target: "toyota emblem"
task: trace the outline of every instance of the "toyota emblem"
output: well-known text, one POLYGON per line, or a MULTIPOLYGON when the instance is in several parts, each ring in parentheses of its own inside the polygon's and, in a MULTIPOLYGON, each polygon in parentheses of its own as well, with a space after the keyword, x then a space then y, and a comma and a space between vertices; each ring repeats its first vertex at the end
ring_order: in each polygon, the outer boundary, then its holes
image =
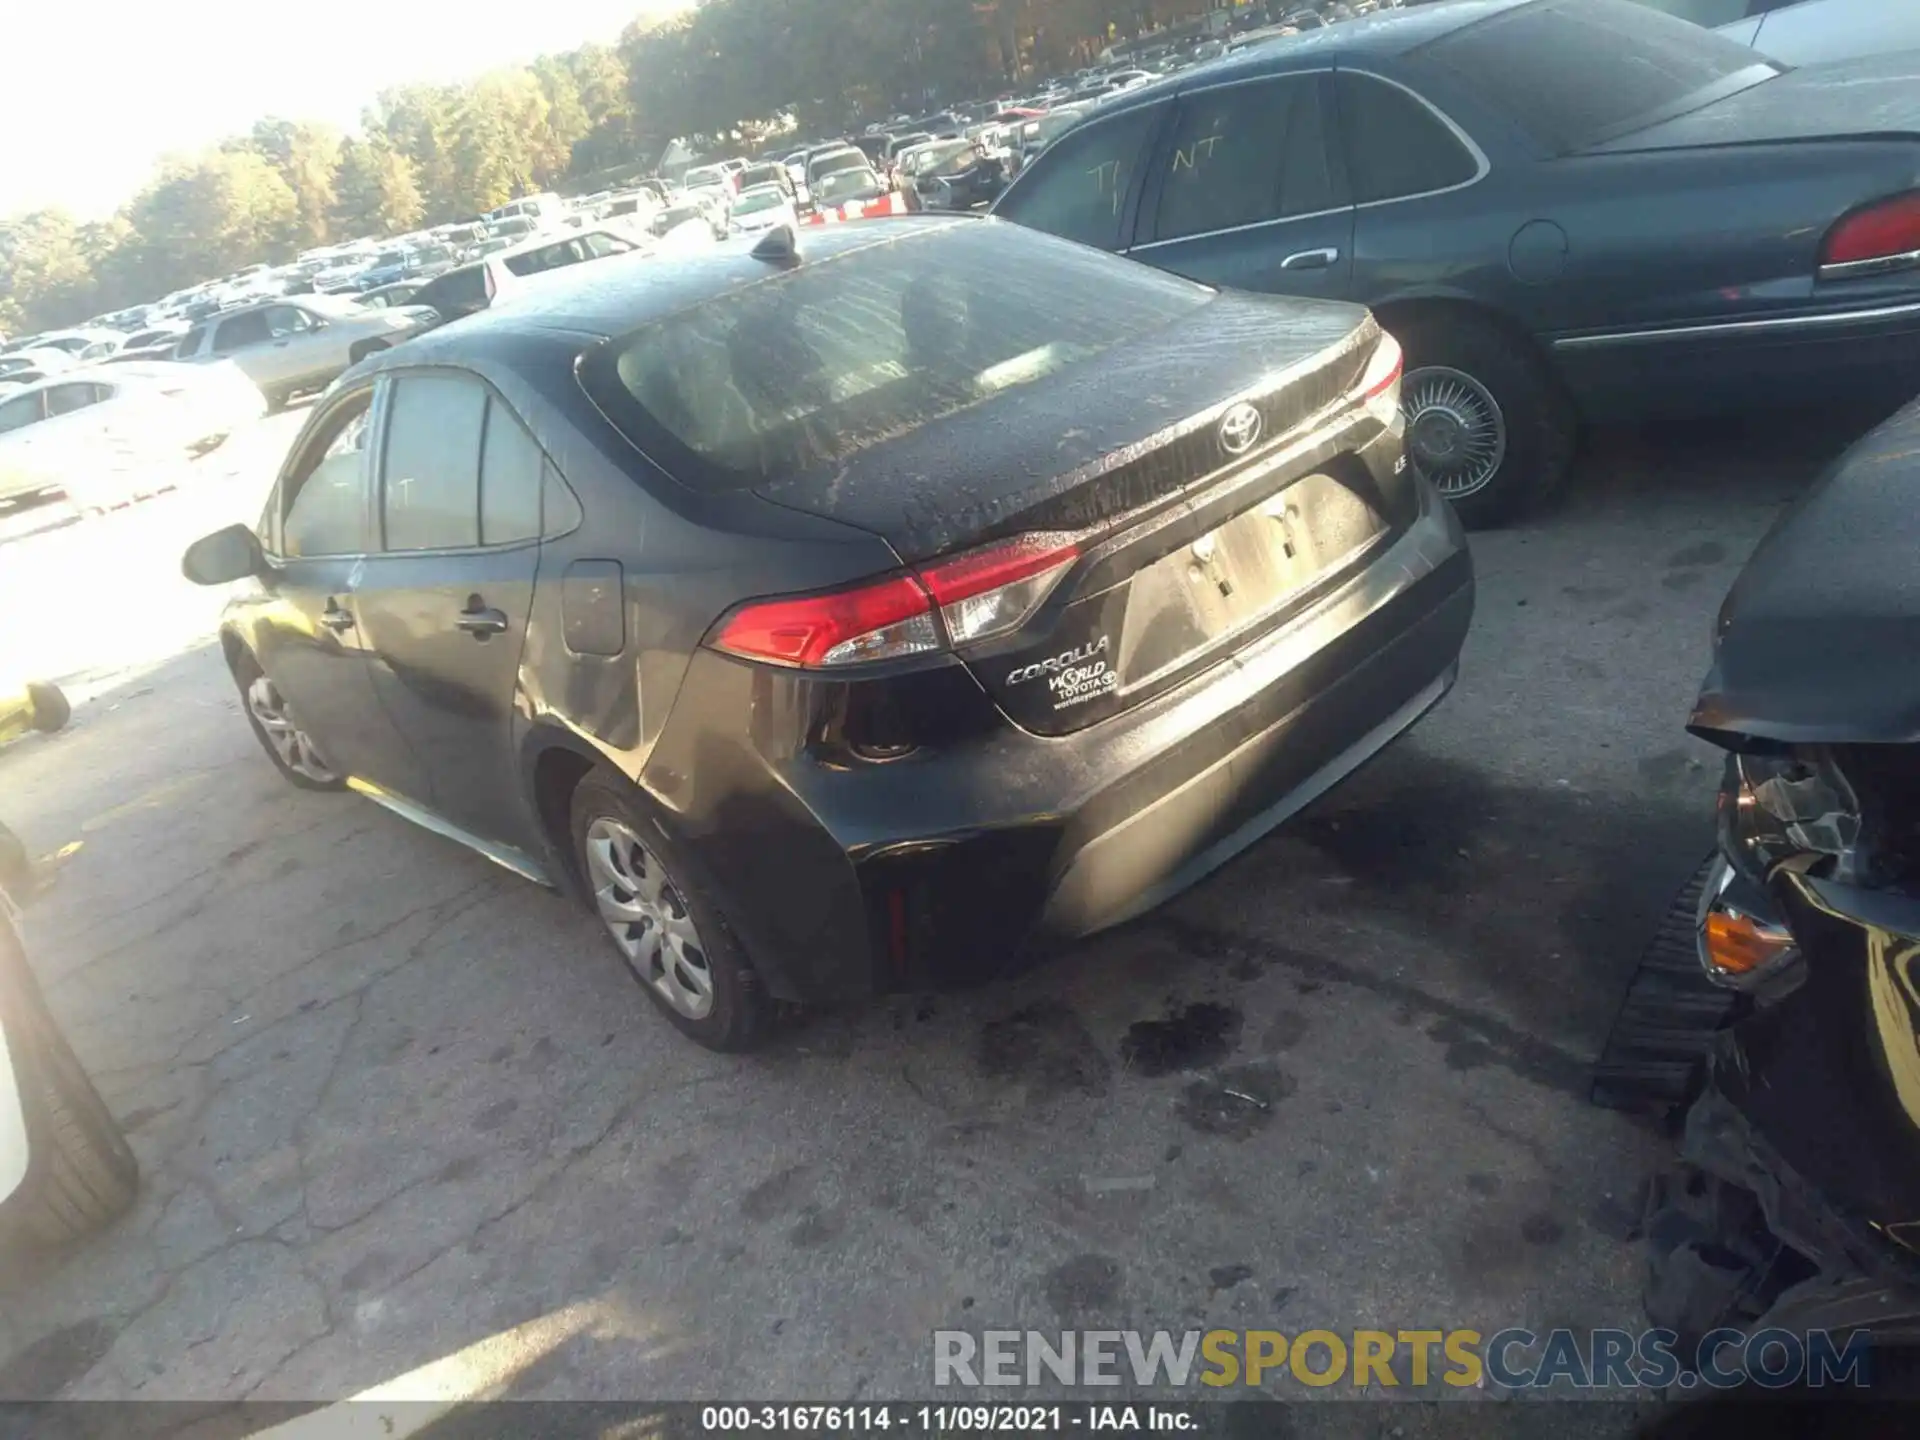
POLYGON ((1229 408, 1222 418, 1219 429, 1219 438, 1222 449, 1230 456, 1242 455, 1251 449, 1260 437, 1263 421, 1259 411, 1252 403, 1240 402, 1229 408))

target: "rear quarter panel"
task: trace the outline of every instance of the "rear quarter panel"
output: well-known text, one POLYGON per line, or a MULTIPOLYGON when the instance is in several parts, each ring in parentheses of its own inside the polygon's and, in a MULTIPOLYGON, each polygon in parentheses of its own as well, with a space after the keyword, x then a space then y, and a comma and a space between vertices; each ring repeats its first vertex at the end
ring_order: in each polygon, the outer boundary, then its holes
POLYGON ((1557 222, 1569 236, 1564 281, 1542 291, 1536 309, 1538 330, 1560 334, 1757 318, 1819 308, 1841 297, 1822 295, 1814 277, 1822 240, 1834 221, 1863 202, 1910 188, 1920 179, 1920 144, 1897 140, 1843 140, 1592 155, 1542 164, 1542 213, 1557 222))

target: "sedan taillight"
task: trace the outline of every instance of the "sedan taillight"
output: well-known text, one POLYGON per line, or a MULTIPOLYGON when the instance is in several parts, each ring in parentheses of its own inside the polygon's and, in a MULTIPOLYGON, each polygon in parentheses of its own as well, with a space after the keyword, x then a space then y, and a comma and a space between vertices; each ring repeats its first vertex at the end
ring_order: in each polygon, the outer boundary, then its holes
POLYGON ((1854 211, 1836 223, 1823 241, 1819 272, 1820 279, 1842 279, 1920 267, 1920 192, 1909 192, 1854 211))
POLYGON ((1027 622, 1079 557, 1075 539, 1062 534, 1029 534, 947 558, 909 574, 891 576, 850 589, 819 595, 785 597, 749 603, 722 620, 710 642, 715 649, 746 659, 799 668, 829 668, 935 652, 1004 635, 1027 622))

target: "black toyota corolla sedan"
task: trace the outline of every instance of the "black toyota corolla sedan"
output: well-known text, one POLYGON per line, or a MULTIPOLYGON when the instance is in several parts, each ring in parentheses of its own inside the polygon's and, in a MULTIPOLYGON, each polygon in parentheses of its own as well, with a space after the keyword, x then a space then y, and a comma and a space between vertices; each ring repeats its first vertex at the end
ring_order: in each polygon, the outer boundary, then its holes
POLYGON ((622 257, 531 281, 508 302, 361 363, 322 399, 293 446, 259 528, 219 531, 188 550, 185 572, 202 584, 243 580, 220 638, 256 733, 287 778, 307 788, 351 787, 521 873, 591 900, 623 958, 673 1022, 703 1045, 739 1049, 763 1034, 771 1004, 927 988, 991 974, 1030 943, 1085 934, 1145 910, 1248 845, 1409 727, 1452 683, 1474 596, 1469 558, 1453 514, 1403 462, 1396 346, 1358 306, 1231 294, 990 219, 904 217, 733 242, 685 257, 622 257))

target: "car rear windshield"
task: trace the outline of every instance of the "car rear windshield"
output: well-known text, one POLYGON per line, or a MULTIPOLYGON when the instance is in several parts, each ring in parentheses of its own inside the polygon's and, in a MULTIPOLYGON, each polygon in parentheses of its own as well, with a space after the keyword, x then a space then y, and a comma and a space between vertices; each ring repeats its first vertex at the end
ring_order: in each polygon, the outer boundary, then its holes
POLYGON ((723 491, 808 471, 1066 369, 1119 344, 1144 336, 1207 302, 1211 289, 1045 235, 986 222, 968 221, 907 233, 731 291, 606 344, 581 366, 582 382, 599 407, 644 451, 690 488, 723 491))
POLYGON ((1781 72, 1779 68, 1734 41, 1631 0, 1546 0, 1471 23, 1411 52, 1418 63, 1447 72, 1461 86, 1496 106, 1556 155, 1571 153, 1673 116, 1781 72))

